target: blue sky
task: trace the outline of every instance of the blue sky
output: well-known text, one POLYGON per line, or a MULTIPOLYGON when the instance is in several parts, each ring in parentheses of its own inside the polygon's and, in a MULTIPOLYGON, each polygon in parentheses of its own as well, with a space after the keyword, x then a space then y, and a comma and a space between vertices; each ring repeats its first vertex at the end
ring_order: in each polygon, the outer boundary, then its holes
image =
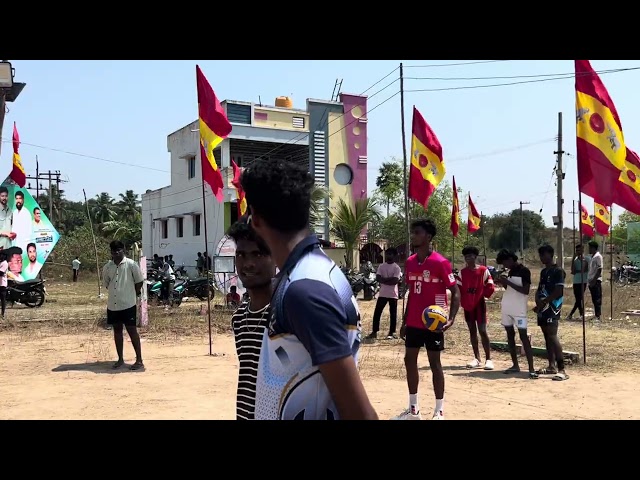
MULTIPOLYGON (((25 61, 13 60, 17 80, 28 83, 17 101, 9 105, 3 133, 2 161, 8 171, 11 164, 11 128, 15 120, 23 143, 20 149, 27 173, 34 175, 37 154, 41 170, 60 170, 69 180, 63 187, 71 200, 81 200, 83 187, 91 197, 104 190, 114 195, 130 188, 140 193, 169 184, 169 155, 166 148, 167 135, 196 119, 195 63, 199 64, 220 98, 272 103, 278 95, 291 95, 296 107, 304 108, 306 98, 330 98, 336 78, 343 78, 342 92, 360 94, 398 66, 400 60, 370 61, 224 61, 25 61)), ((563 113, 564 151, 575 155, 574 79, 569 75, 564 79, 497 87, 406 93, 405 118, 409 144, 412 106, 416 105, 438 136, 443 147, 449 182, 454 174, 459 187, 471 191, 477 208, 488 214, 519 208, 518 201, 531 201, 530 210, 541 211, 548 225, 556 208, 555 186, 551 179, 555 158, 558 111, 563 113)), ((405 60, 405 90, 436 89, 526 81, 534 78, 472 80, 468 78, 573 74, 573 60, 505 61, 482 63, 460 60, 405 60)), ((369 188, 373 190, 379 165, 391 156, 401 157, 400 96, 396 96, 369 113, 369 188)), ((601 75, 621 116, 627 145, 640 150, 640 95, 636 94, 640 70, 601 75)), ((571 227, 571 201, 577 198, 575 157, 565 155, 565 224, 571 227)), ((398 82, 373 95, 396 78, 397 72, 368 91, 370 110, 398 91, 398 82)), ((591 61, 596 71, 640 66, 637 60, 591 61)))

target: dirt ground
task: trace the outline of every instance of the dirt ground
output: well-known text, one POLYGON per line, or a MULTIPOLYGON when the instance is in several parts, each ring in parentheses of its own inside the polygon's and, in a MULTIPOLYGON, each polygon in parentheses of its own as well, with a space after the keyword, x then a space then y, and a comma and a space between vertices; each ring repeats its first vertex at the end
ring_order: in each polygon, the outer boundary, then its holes
MULTIPOLYGON (((94 282, 80 282, 73 285, 51 281, 47 303, 40 309, 8 308, 6 322, 0 322, 0 419, 234 419, 237 361, 230 331, 230 313, 216 308, 213 320, 215 357, 209 356, 206 317, 202 315, 202 304, 186 302, 177 310, 149 309, 149 326, 141 328, 146 372, 112 371, 115 352, 111 332, 102 326, 105 315, 105 298, 97 298, 94 282)), ((506 376, 500 371, 511 365, 507 353, 491 352, 497 369, 492 372, 465 369, 471 353, 467 328, 460 312, 455 326, 446 333, 446 350, 443 355, 446 379, 445 415, 449 419, 640 419, 640 317, 626 317, 617 313, 628 307, 640 308, 640 289, 624 288, 616 292, 616 319, 598 323, 588 322, 586 328, 588 359, 586 367, 581 361, 568 367, 571 378, 565 382, 556 382, 546 377, 532 382, 525 376, 506 376)), ((382 340, 361 346, 360 372, 369 395, 381 419, 388 419, 405 409, 408 397, 403 364, 403 342, 382 340)), ((419 358, 421 369, 420 405, 427 418, 435 403, 426 355, 419 358)), ((562 321, 560 335, 564 348, 582 354, 582 323, 562 321)), ((499 319, 499 291, 489 304, 489 333, 493 341, 506 341, 499 319)), ((374 302, 359 301, 365 336, 370 330, 374 302)), ((532 322, 533 346, 542 346, 541 334, 532 322)), ((131 343, 125 343, 125 358, 131 363, 134 358, 131 343)), ((382 333, 389 327, 386 311, 382 319, 382 333)), ((537 368, 547 365, 543 358, 535 358, 537 368)))
MULTIPOLYGON (((145 372, 134 372, 124 369, 115 374, 111 368, 115 354, 110 331, 103 330, 91 335, 70 335, 16 342, 7 334, 0 335, 0 419, 234 419, 234 408, 237 366, 232 337, 227 334, 215 336, 214 352, 224 355, 209 357, 207 338, 170 342, 144 341, 145 372)), ((640 374, 610 374, 574 373, 567 382, 555 382, 545 378, 534 381, 521 377, 506 376, 500 372, 468 371, 464 366, 468 358, 446 354, 444 358, 447 385, 446 408, 447 419, 640 419, 640 406, 637 401, 640 390, 640 374)), ((381 419, 388 419, 404 409, 407 399, 406 384, 401 378, 402 345, 398 344, 363 345, 361 371, 367 391, 381 419), (385 369, 385 376, 379 375, 382 365, 385 369)), ((425 355, 421 360, 422 371, 420 401, 424 411, 429 412, 434 404, 430 377, 425 355)), ((495 357, 497 369, 509 367, 505 355, 495 357)), ((133 361, 131 344, 125 346, 127 360, 133 361)))

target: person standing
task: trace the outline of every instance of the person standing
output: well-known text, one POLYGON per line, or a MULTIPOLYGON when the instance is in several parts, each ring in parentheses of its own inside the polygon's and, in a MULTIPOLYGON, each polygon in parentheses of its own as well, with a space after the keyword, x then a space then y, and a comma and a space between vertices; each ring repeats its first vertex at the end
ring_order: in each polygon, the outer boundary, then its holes
POLYGON ((24 206, 24 192, 18 189, 15 193, 15 208, 13 212, 13 231, 15 234, 12 245, 18 247, 23 251, 27 251, 27 244, 32 240, 33 224, 31 213, 24 206))
POLYGON ((81 263, 78 256, 76 256, 74 260, 72 262, 73 278, 73 282, 77 282, 79 275, 79 270, 81 263))
POLYGON ((8 270, 8 265, 6 253, 0 250, 0 293, 1 313, 1 317, 3 321, 5 319, 6 301, 7 288, 8 284, 7 274, 8 270))
POLYGON ((398 286, 402 273, 400 267, 396 262, 398 253, 396 249, 392 247, 387 249, 385 253, 385 262, 379 265, 376 276, 380 288, 373 316, 373 325, 372 332, 367 338, 376 340, 380 325, 381 316, 388 303, 389 307, 390 326, 387 339, 392 339, 397 338, 396 333, 397 316, 398 294, 398 286))
POLYGON ((430 220, 416 220, 411 225, 410 242, 417 252, 406 260, 405 273, 409 294, 400 332, 400 337, 405 340, 405 355, 404 359, 409 396, 409 407, 393 420, 421 420, 418 398, 419 375, 418 366, 418 358, 421 348, 425 347, 432 374, 433 388, 436 400, 432 420, 444 420, 444 405, 445 383, 444 373, 441 362, 441 352, 445 349, 444 333, 453 325, 460 306, 460 292, 449 261, 432 248, 432 242, 437 232, 435 224, 430 220), (434 304, 448 310, 448 320, 441 330, 433 331, 428 330, 423 320, 424 311, 434 304), (451 305, 448 309, 447 291, 451 291, 451 305))
POLYGON ((239 364, 236 404, 236 420, 253 420, 255 415, 256 380, 263 337, 270 317, 270 303, 272 292, 272 280, 275 274, 275 266, 268 248, 264 242, 247 223, 247 218, 243 217, 231 226, 227 234, 235 242, 236 248, 235 254, 237 272, 248 294, 248 299, 239 306, 232 316, 232 325, 239 364))
POLYGON ((115 240, 110 243, 111 260, 103 267, 103 283, 108 292, 107 323, 113 326, 115 345, 118 359, 112 368, 117 369, 124 365, 124 358, 123 354, 124 344, 123 330, 126 329, 136 354, 136 362, 129 368, 134 371, 144 368, 141 350, 140 336, 137 330, 137 300, 140 296, 143 283, 142 273, 136 262, 125 256, 124 245, 121 241, 115 240))
POLYGON ((587 257, 583 255, 583 244, 575 245, 575 253, 571 265, 571 271, 573 283, 573 290, 575 301, 574 305, 567 318, 569 322, 573 319, 573 314, 578 310, 581 318, 584 314, 584 292, 586 292, 589 267, 589 262, 587 257))
POLYGON ((461 251, 467 265, 459 271, 458 282, 461 298, 461 305, 464 311, 465 318, 470 334, 471 343, 474 355, 474 359, 467 364, 467 368, 481 368, 481 363, 478 342, 478 332, 479 332, 486 358, 483 370, 493 370, 494 366, 491 357, 490 339, 487 332, 488 319, 485 299, 493 295, 495 288, 493 280, 487 267, 475 263, 479 252, 478 247, 468 246, 461 251))
POLYGON ((541 272, 539 284, 536 294, 536 306, 534 310, 537 315, 537 322, 544 336, 549 367, 538 371, 538 374, 553 375, 553 380, 562 381, 569 378, 565 371, 564 364, 563 350, 558 337, 558 329, 563 301, 565 273, 554 261, 554 248, 549 245, 543 245, 538 250, 540 260, 544 267, 541 272))
POLYGON ((316 235, 309 233, 309 219, 314 178, 303 165, 277 159, 259 159, 250 164, 242 173, 241 181, 250 214, 249 221, 256 232, 266 243, 279 270, 271 303, 272 312, 264 337, 257 376, 255 420, 378 420, 377 415, 366 393, 357 369, 357 355, 361 341, 360 313, 350 285, 342 272, 324 252, 316 235))
POLYGON ((8 204, 9 195, 7 186, 2 185, 0 188, 0 250, 7 249, 12 246, 12 241, 16 238, 16 234, 13 230, 13 214, 8 204))
POLYGON ((602 307, 602 284, 603 258, 599 250, 599 244, 595 241, 590 241, 588 245, 589 245, 590 260, 589 264, 588 277, 587 279, 592 300, 594 306, 595 320, 597 322, 601 321, 602 307))
POLYGON ((517 329, 528 363, 530 379, 538 379, 538 374, 535 370, 532 349, 528 334, 528 297, 531 285, 531 271, 519 262, 516 254, 508 250, 504 249, 497 254, 496 263, 508 270, 508 275, 499 277, 496 282, 505 288, 501 304, 502 324, 505 328, 507 335, 508 346, 513 365, 504 371, 505 374, 520 373, 518 358, 518 353, 516 348, 515 331, 517 329))

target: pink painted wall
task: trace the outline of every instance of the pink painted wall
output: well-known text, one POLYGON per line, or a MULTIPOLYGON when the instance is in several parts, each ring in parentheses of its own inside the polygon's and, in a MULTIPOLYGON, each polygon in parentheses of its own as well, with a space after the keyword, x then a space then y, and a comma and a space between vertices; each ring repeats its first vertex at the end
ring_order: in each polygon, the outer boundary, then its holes
POLYGON ((345 129, 347 145, 348 164, 353 171, 354 177, 351 186, 352 195, 354 199, 367 197, 367 125, 366 121, 367 115, 367 97, 363 96, 347 94, 340 94, 340 100, 344 106, 345 129))

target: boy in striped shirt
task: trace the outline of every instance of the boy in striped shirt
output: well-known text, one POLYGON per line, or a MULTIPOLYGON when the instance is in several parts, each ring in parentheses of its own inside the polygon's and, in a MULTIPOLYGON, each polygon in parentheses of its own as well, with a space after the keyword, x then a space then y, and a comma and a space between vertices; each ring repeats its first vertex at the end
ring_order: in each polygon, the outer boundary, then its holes
POLYGON ((263 240, 255 232, 247 222, 247 218, 243 217, 231 227, 227 235, 234 240, 236 247, 236 268, 238 275, 249 295, 249 300, 243 302, 233 314, 232 324, 239 364, 236 410, 236 420, 253 420, 255 411, 256 381, 264 331, 270 318, 270 301, 272 293, 272 280, 275 274, 275 266, 269 249, 263 240))

